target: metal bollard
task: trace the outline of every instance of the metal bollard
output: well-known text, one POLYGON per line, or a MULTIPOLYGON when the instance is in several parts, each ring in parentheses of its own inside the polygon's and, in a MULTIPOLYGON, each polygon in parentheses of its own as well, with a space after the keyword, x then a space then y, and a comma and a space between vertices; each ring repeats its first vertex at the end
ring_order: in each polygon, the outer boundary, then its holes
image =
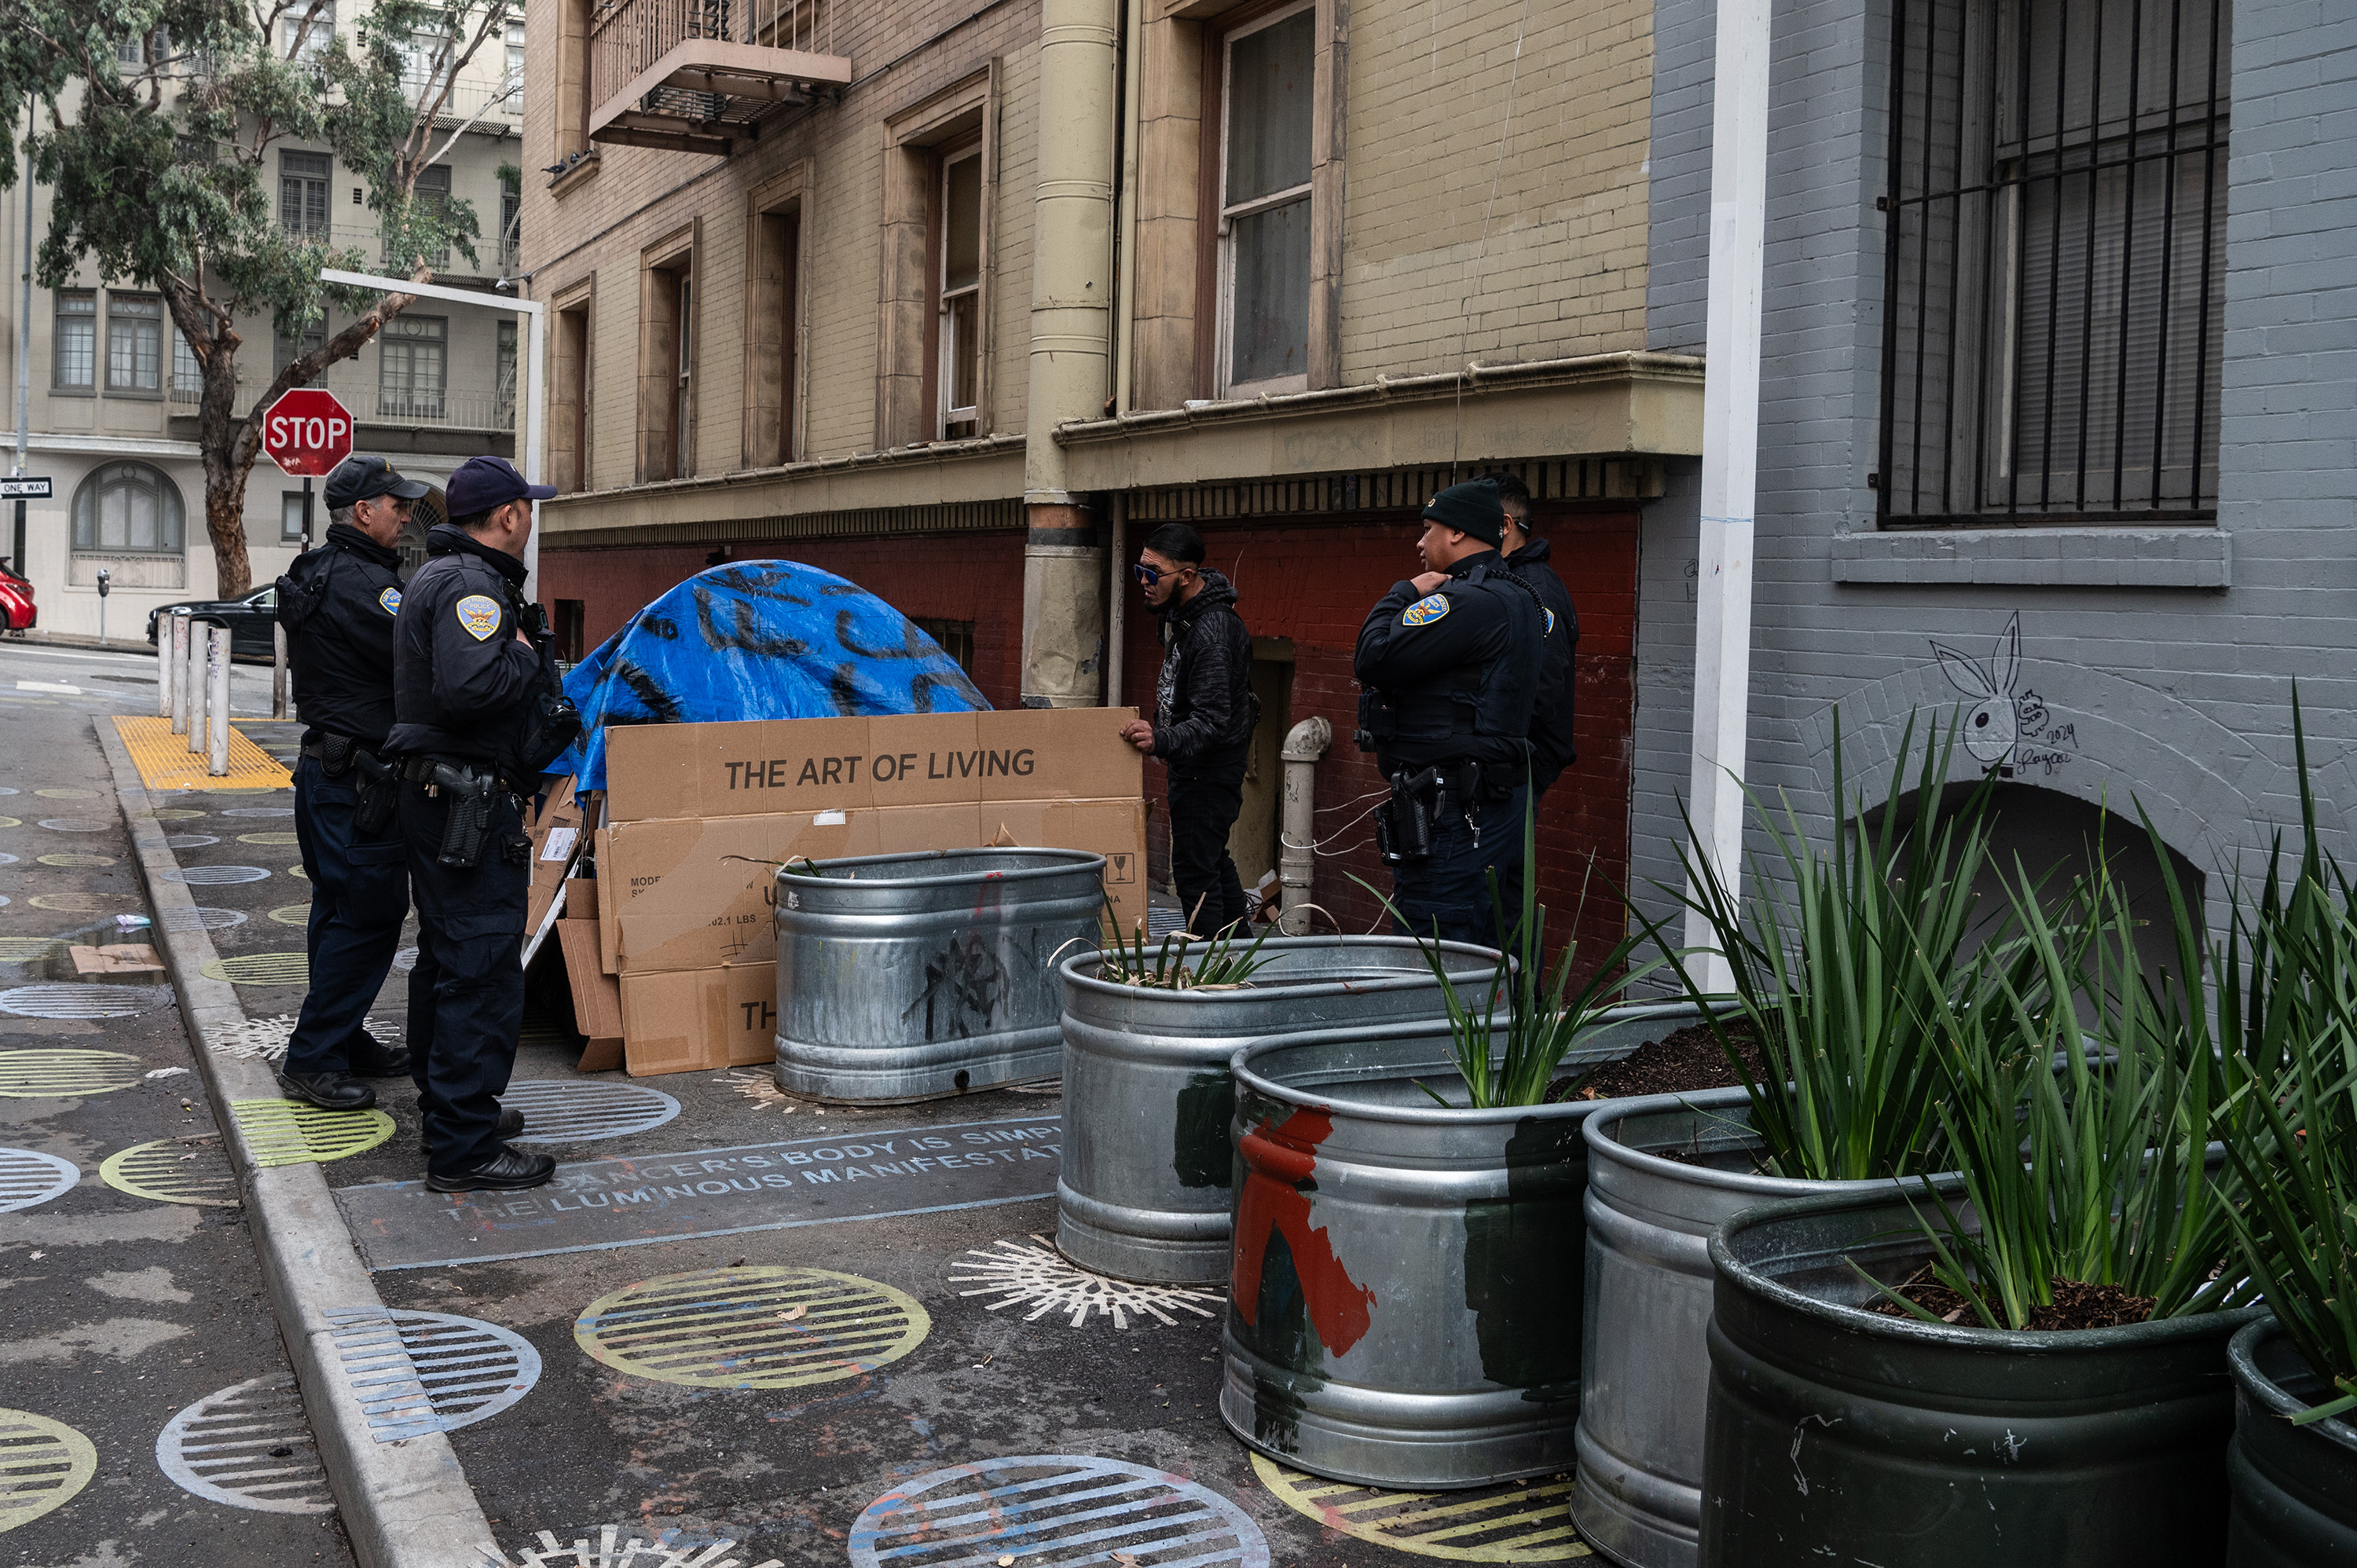
POLYGON ((205 748, 204 724, 208 690, 206 680, 207 650, 210 627, 191 619, 183 681, 187 688, 187 750, 193 755, 201 755, 205 748))
POLYGON ((229 771, 231 703, 231 634, 226 627, 210 628, 207 667, 209 693, 208 705, 209 776, 224 778, 229 771))
POLYGON ((167 634, 159 650, 159 681, 165 693, 165 712, 171 720, 171 734, 185 735, 188 726, 189 693, 186 679, 190 621, 186 610, 174 610, 169 618, 167 634))
POLYGON ((158 699, 157 715, 170 720, 174 718, 174 697, 172 626, 178 617, 167 616, 158 625, 156 648, 158 699))
POLYGON ((285 626, 273 622, 274 662, 272 686, 272 717, 274 721, 284 721, 287 716, 289 659, 285 626))

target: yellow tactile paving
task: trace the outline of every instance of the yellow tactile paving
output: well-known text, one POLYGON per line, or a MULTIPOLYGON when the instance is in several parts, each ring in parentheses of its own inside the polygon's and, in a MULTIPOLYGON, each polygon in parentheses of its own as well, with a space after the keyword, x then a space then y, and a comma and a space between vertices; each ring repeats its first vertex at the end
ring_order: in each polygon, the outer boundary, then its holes
POLYGON ((186 736, 172 734, 169 720, 160 716, 116 716, 113 720, 148 789, 267 790, 291 788, 291 775, 285 768, 232 725, 230 736, 229 773, 217 779, 208 774, 205 756, 188 752, 186 736))

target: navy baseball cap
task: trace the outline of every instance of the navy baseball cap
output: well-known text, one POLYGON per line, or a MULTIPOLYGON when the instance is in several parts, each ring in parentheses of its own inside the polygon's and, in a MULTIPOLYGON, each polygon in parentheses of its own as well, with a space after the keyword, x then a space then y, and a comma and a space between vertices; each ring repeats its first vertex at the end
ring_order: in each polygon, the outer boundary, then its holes
POLYGON ((555 497, 559 491, 553 486, 529 484, 508 459, 479 455, 460 465, 444 487, 448 512, 452 519, 469 517, 518 499, 544 500, 555 497))
POLYGON ((404 478, 385 457, 375 456, 353 456, 339 463, 326 478, 326 500, 330 511, 350 507, 361 500, 390 496, 413 501, 429 494, 427 484, 404 478))

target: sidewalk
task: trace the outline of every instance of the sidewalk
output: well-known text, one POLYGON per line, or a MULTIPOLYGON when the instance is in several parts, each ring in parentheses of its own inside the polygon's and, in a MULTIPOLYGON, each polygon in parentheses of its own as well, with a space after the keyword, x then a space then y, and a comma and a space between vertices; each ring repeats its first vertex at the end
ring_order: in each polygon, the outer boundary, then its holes
MULTIPOLYGON (((1545 1563, 1587 1555, 1567 1535, 1557 1486, 1510 1487, 1432 1499, 1318 1482, 1254 1457, 1216 1419, 1222 1294, 1136 1286, 1080 1273, 1052 1250, 1062 1104, 1055 1092, 1004 1092, 866 1112, 810 1106, 780 1096, 764 1067, 635 1079, 576 1072, 560 985, 536 992, 523 1042, 508 1101, 528 1114, 527 1145, 559 1155, 557 1181, 531 1194, 442 1197, 424 1190, 414 1093, 405 1080, 379 1081, 381 1112, 270 1128, 294 1164, 258 1168, 273 1146, 246 1132, 265 1266, 361 1561, 372 1565, 565 1562, 639 1538, 698 1568, 996 1563, 1231 1565, 1381 1563, 1397 1552, 1459 1561, 1545 1563), (1084 1500, 1110 1486, 1127 1500, 1115 1525, 1084 1500)), ((171 933, 173 970, 199 1015, 223 1101, 256 1100, 302 996, 304 911, 287 792, 203 792, 145 801, 127 751, 110 746, 135 824, 149 884, 221 915, 171 933)), ((405 1004, 406 966, 398 963, 370 1026, 392 1038, 405 1004)), ((264 752, 291 752, 294 725, 241 724, 264 752)))

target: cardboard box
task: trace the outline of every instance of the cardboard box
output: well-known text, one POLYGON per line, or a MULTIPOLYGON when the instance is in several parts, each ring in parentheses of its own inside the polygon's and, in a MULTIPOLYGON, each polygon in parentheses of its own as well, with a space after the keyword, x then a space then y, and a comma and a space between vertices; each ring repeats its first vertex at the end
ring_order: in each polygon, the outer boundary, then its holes
POLYGON ((620 980, 620 1008, 626 1042, 624 1066, 632 1077, 766 1063, 774 1059, 776 1019, 775 968, 771 963, 726 965, 708 970, 626 974, 620 980))
MULTIPOLYGON (((587 1041, 575 1070, 585 1072, 608 1070, 623 1065, 625 1035, 618 979, 600 970, 597 929, 594 919, 559 918, 556 931, 571 989, 576 1024, 587 1041)), ((596 882, 575 879, 571 889, 594 888, 596 882)), ((575 893, 568 890, 568 912, 575 893)))
POLYGON ((556 781, 544 799, 541 810, 526 830, 533 846, 533 874, 528 899, 526 935, 537 931, 580 846, 583 817, 576 802, 571 778, 556 781))
POLYGON ((611 929, 617 969, 621 974, 705 970, 726 964, 770 963, 774 959, 774 875, 777 865, 794 856, 821 861, 917 851, 965 849, 994 843, 1083 849, 1107 856, 1106 890, 1125 928, 1146 914, 1144 803, 1133 798, 1104 800, 1034 800, 625 822, 599 836, 601 929, 611 929))
POLYGON ((165 967, 153 946, 142 944, 113 944, 101 946, 71 945, 68 950, 79 975, 117 975, 163 972, 165 967))
POLYGON ((1101 799, 1142 796, 1142 757, 1119 736, 1134 708, 1044 710, 608 727, 606 819, 608 823, 1027 800, 1101 799))

